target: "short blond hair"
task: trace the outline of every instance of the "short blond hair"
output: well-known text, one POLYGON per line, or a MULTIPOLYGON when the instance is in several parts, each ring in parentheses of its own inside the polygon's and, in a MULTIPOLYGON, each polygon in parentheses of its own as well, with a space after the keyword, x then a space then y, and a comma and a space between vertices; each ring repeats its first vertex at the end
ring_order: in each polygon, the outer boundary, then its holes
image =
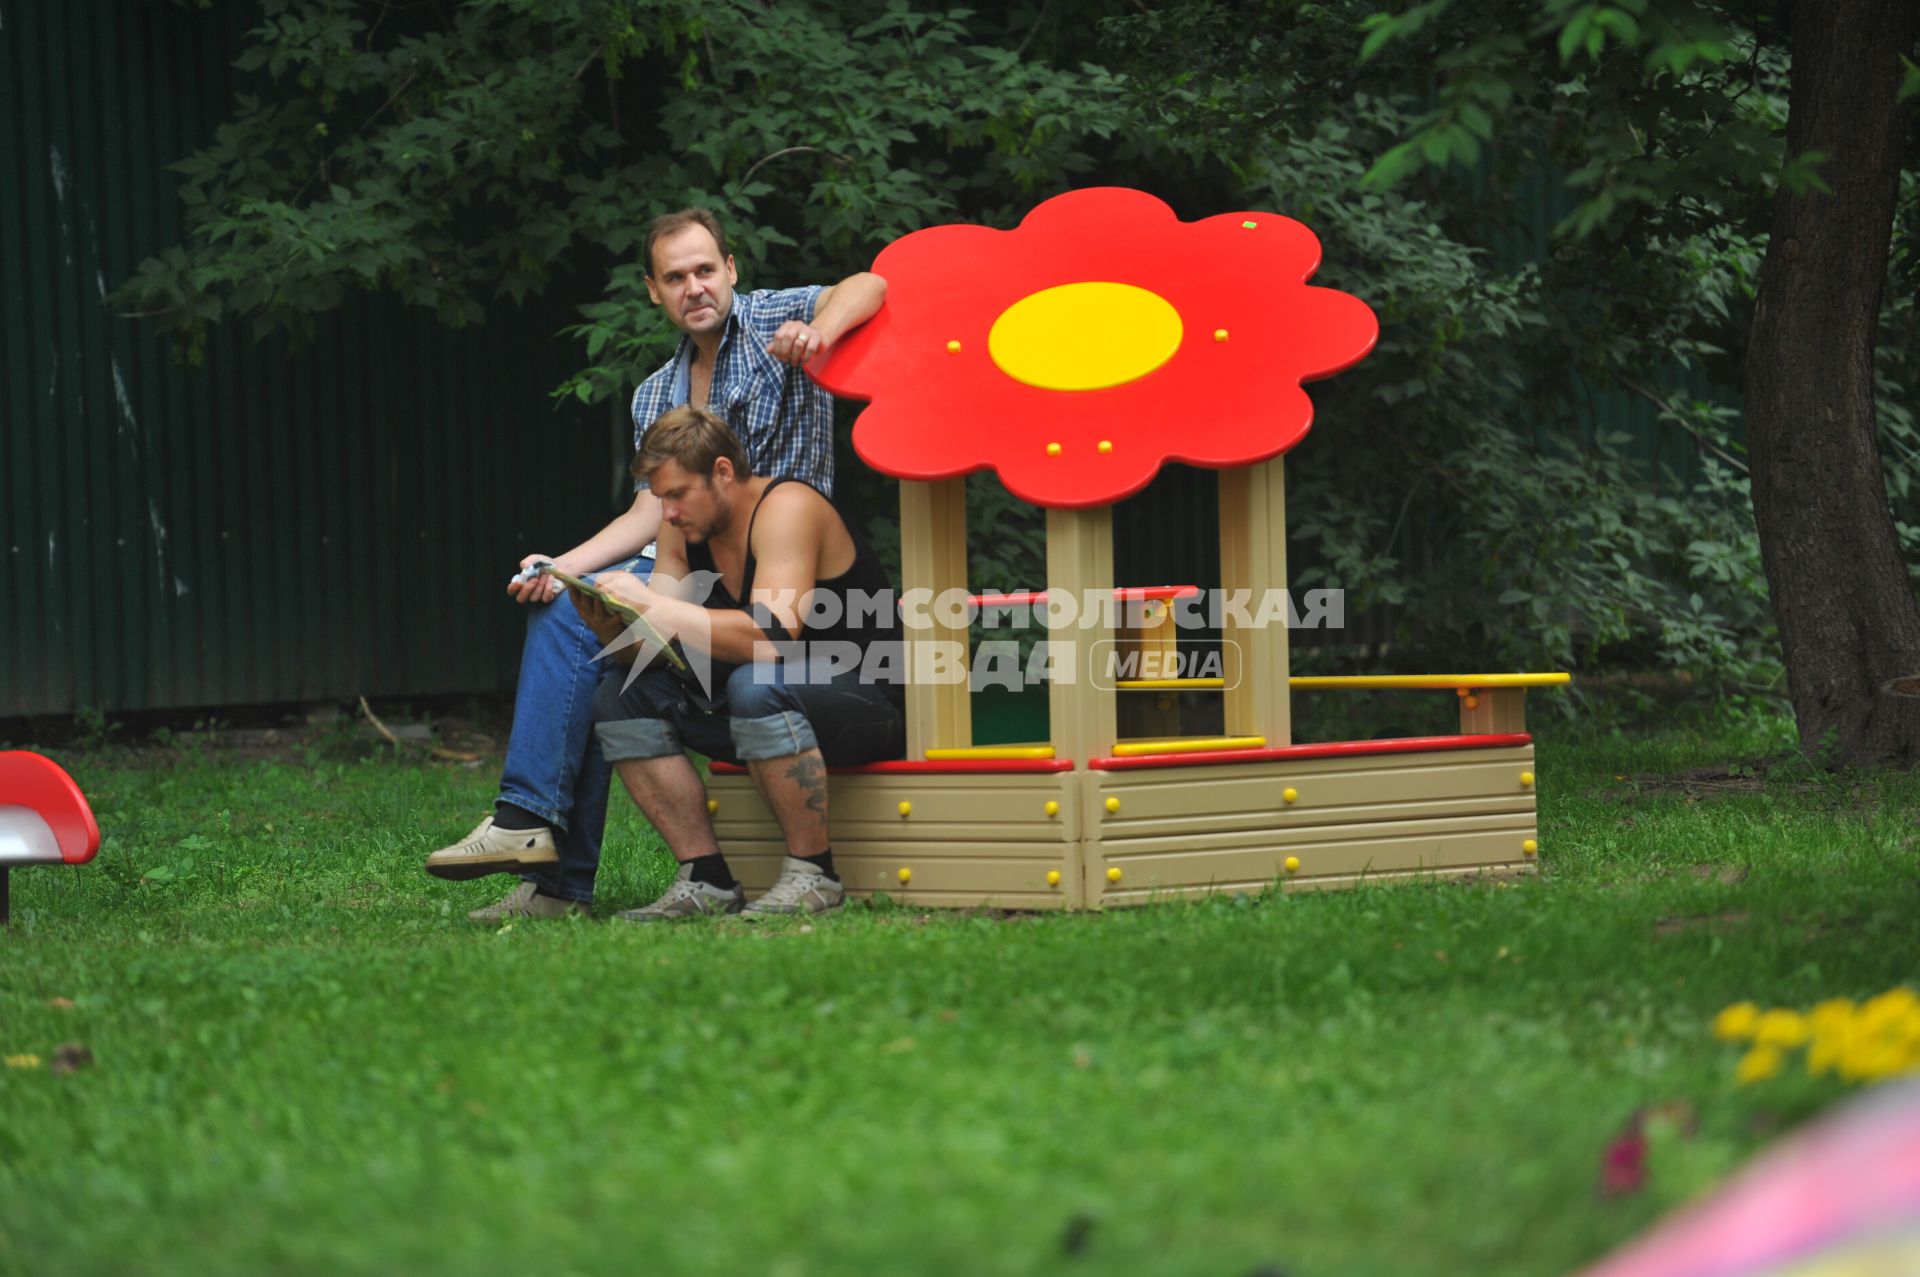
POLYGON ((635 478, 645 481, 664 463, 671 460, 691 474, 710 479, 717 461, 723 457, 730 461, 736 478, 744 480, 752 477, 751 465, 743 445, 725 421, 707 409, 684 405, 664 412, 646 432, 631 465, 631 472, 635 478))

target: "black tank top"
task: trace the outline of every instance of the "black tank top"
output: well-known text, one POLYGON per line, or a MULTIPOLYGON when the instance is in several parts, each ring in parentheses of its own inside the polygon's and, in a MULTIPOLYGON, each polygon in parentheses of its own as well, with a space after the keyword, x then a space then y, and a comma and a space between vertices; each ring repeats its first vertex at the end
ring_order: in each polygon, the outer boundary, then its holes
MULTIPOLYGON (((816 581, 814 606, 803 615, 799 641, 807 645, 853 643, 863 652, 879 644, 890 645, 885 655, 890 669, 899 670, 902 629, 893 585, 883 565, 853 523, 836 506, 833 510, 851 539, 856 557, 846 570, 831 579, 816 581)), ((784 642, 786 632, 764 607, 749 608, 741 598, 751 599, 757 563, 752 546, 753 527, 760 509, 757 504, 749 525, 740 599, 735 597, 718 578, 703 603, 707 607, 751 611, 768 636, 784 642)), ((689 569, 719 574, 708 543, 688 543, 685 548, 689 569)), ((793 482, 812 487, 799 478, 783 477, 774 479, 762 493, 761 502, 779 485, 793 482)), ((900 697, 904 670, 889 685, 890 694, 900 697)))

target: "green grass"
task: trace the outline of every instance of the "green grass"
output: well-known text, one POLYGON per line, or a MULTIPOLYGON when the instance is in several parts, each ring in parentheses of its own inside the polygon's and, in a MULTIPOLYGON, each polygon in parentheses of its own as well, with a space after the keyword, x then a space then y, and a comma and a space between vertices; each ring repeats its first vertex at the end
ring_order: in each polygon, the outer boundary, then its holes
MULTIPOLYGON (((423 852, 466 831, 491 796, 492 762, 473 768, 344 759, 327 747, 283 762, 105 752, 62 757, 92 797, 108 841, 92 866, 14 873, 15 926, 0 938, 0 1055, 85 1044, 96 1062, 74 1073, 0 1068, 0 1273, 1030 1273, 1555 1274, 1599 1255, 1761 1144, 1768 1115, 1805 1112, 1803 1092, 1732 1087, 1734 1054, 1706 1031, 1713 1012, 1739 998, 1786 1005, 1875 992, 1920 976, 1920 779, 1776 774, 1764 785, 1675 786, 1644 779, 1777 746, 1769 732, 1541 745, 1543 878, 1504 887, 1431 884, 1015 920, 862 907, 803 931, 560 923, 474 929, 460 916, 502 883, 437 884, 417 870, 423 852), (1679 1100, 1693 1108, 1699 1132, 1657 1160, 1646 1192, 1604 1201, 1593 1191, 1601 1149, 1638 1108, 1679 1100)), ((619 796, 601 908, 643 901, 668 868, 619 796)))

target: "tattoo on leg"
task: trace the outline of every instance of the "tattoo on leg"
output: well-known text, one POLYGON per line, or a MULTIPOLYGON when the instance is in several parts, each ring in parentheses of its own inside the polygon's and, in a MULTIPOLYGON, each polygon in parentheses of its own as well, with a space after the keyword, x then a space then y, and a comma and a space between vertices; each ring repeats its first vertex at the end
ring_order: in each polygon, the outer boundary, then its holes
POLYGON ((805 806, 825 821, 827 814, 827 775, 823 762, 818 755, 800 755, 784 774, 806 795, 805 806))

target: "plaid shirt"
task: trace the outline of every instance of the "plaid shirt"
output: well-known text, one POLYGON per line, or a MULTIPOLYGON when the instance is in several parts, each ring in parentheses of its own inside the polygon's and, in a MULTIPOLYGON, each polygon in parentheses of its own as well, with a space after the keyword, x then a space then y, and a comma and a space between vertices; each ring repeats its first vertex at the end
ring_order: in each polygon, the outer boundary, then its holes
MULTIPOLYGON (((778 327, 790 320, 811 321, 822 286, 736 293, 712 372, 708 407, 727 422, 744 444, 756 476, 800 478, 830 496, 833 475, 832 396, 798 368, 776 361, 766 349, 778 327)), ((632 400, 636 451, 647 429, 662 413, 685 402, 683 382, 693 348, 691 338, 683 335, 675 357, 638 386, 632 400)))

